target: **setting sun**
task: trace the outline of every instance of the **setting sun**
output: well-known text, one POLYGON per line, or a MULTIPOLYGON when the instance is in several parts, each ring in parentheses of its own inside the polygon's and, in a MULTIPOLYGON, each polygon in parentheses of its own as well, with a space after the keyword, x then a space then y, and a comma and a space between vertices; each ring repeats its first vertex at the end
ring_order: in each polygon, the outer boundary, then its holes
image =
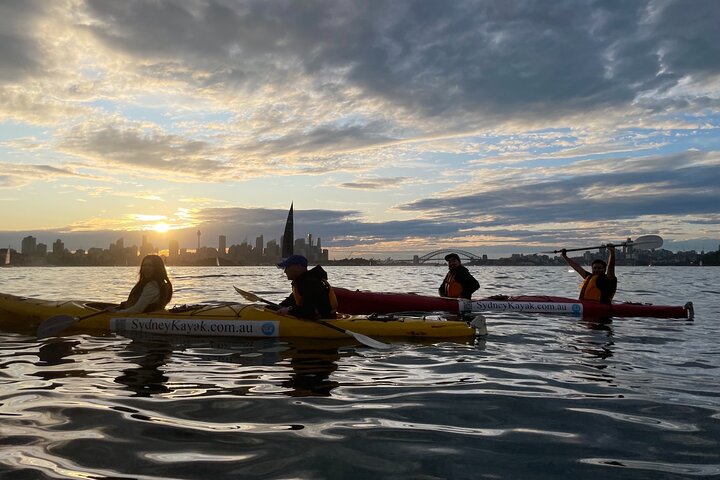
POLYGON ((161 223, 157 223, 154 227, 154 230, 159 233, 165 233, 169 230, 170 226, 166 223, 164 222, 159 222, 161 223))

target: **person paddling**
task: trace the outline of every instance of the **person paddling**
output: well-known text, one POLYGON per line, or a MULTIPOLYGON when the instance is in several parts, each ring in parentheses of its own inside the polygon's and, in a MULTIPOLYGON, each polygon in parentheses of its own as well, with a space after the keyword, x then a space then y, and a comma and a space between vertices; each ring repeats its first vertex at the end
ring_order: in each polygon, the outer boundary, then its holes
POLYGON ((277 312, 307 319, 335 319, 338 303, 332 288, 327 280, 327 272, 318 265, 307 271, 308 259, 301 255, 292 255, 276 265, 283 269, 292 286, 292 293, 278 305, 282 307, 277 312))
POLYGON ((172 285, 170 281, 162 258, 157 255, 148 255, 143 258, 140 269, 138 281, 129 294, 128 299, 110 310, 116 313, 125 313, 129 314, 150 312, 164 309, 166 305, 170 302, 173 292, 172 285))
POLYGON ((610 304, 617 290, 617 279, 615 275, 615 249, 613 244, 608 244, 605 246, 608 250, 609 254, 607 263, 600 259, 594 260, 591 265, 592 272, 586 271, 582 266, 572 259, 567 256, 567 252, 564 248, 560 251, 561 255, 568 265, 581 275, 584 279, 579 296, 579 300, 594 300, 603 303, 610 304))
POLYGON ((473 292, 479 289, 479 282, 470 273, 466 267, 462 266, 459 256, 455 253, 450 253, 444 257, 448 264, 448 272, 442 283, 438 289, 440 296, 447 297, 470 299, 473 292))

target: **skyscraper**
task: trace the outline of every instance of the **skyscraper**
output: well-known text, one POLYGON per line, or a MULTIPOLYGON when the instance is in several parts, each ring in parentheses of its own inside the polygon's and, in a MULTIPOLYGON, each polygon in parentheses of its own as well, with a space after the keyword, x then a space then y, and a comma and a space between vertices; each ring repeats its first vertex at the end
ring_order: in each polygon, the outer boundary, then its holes
POLYGON ((28 236, 23 238, 21 244, 21 253, 24 255, 32 255, 36 253, 36 238, 32 236, 28 236))

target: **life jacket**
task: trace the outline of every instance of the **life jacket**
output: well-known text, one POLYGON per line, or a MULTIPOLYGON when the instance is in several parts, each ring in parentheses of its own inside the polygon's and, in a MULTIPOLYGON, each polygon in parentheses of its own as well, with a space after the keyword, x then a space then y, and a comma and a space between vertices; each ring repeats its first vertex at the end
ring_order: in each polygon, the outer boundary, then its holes
POLYGON ((458 298, 462 297, 463 290, 463 286, 455 278, 455 272, 449 272, 445 280, 445 296, 449 297, 458 298))
POLYGON ((579 300, 592 300, 610 304, 611 302, 616 290, 616 280, 614 281, 610 280, 605 274, 600 275, 596 274, 592 274, 585 277, 580 291, 579 300))
MULTIPOLYGON (((337 312, 338 305, 338 301, 335 293, 328 281, 324 279, 319 279, 327 291, 330 309, 330 314, 333 315, 337 312)), ((303 298, 295 284, 292 284, 292 292, 295 302, 296 306, 301 306, 303 303, 303 298)), ((322 312, 318 312, 319 315, 322 315, 322 312)))
POLYGON ((157 301, 150 304, 144 308, 142 313, 146 313, 163 310, 170 300, 170 285, 162 281, 152 280, 140 286, 140 284, 136 284, 131 291, 127 300, 120 303, 119 308, 128 308, 136 303, 142 294, 145 287, 148 283, 153 282, 158 286, 159 294, 157 301))

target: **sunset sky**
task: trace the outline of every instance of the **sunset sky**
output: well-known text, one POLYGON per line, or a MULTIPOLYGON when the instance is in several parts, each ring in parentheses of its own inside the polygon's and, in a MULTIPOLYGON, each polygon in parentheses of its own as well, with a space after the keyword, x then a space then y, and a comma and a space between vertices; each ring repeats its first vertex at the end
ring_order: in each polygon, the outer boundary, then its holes
POLYGON ((22 237, 31 234, 48 245, 60 237, 69 249, 104 246, 123 236, 127 246, 145 235, 162 248, 173 238, 194 249, 200 229, 203 244, 216 247, 218 234, 226 234, 229 244, 280 237, 288 207, 294 201, 296 237, 313 233, 334 256, 405 257, 451 246, 490 256, 589 245, 658 233, 670 250, 717 250, 720 238, 720 0, 600 1, 444 1, 34 0, 0 0, 0 245, 19 249, 22 237))

